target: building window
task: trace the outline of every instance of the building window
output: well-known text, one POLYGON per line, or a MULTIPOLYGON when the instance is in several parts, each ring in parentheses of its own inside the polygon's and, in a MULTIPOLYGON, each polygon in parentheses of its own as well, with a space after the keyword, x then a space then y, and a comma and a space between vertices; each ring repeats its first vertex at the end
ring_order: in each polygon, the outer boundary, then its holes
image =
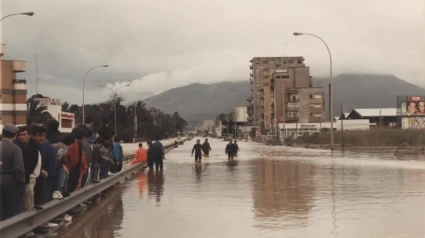
POLYGON ((302 60, 298 60, 298 64, 302 64, 302 60))
POLYGON ((293 60, 289 60, 289 64, 293 64, 295 62, 293 60))
POLYGON ((287 64, 287 62, 285 61, 282 63, 287 64))
POLYGON ((296 101, 296 97, 294 95, 292 98, 293 101, 296 101))
POLYGON ((269 62, 271 63, 269 64, 274 65, 274 61, 273 60, 269 62))
POLYGON ((313 99, 313 95, 310 94, 310 99, 313 99))
POLYGON ((280 68, 281 66, 281 64, 276 64, 276 68, 280 68))
POLYGON ((313 113, 310 113, 310 117, 314 116, 313 115, 313 113))
POLYGON ((263 63, 263 65, 268 65, 268 60, 264 60, 263 63))
POLYGON ((62 128, 72 128, 72 120, 66 119, 61 119, 61 124, 62 128))

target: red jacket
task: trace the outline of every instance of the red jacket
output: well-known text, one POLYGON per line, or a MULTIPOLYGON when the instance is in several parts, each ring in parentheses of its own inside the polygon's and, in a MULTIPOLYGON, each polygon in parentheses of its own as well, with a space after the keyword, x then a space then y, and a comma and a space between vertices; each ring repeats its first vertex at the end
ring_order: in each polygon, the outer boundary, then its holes
MULTIPOLYGON (((65 165, 69 171, 78 164, 79 158, 79 152, 78 154, 79 148, 79 144, 77 140, 75 140, 75 141, 71 148, 68 149, 67 156, 68 158, 65 164, 65 165)), ((84 152, 83 150, 82 154, 80 170, 80 174, 82 175, 86 173, 87 171, 88 165, 87 167, 86 157, 84 152)))

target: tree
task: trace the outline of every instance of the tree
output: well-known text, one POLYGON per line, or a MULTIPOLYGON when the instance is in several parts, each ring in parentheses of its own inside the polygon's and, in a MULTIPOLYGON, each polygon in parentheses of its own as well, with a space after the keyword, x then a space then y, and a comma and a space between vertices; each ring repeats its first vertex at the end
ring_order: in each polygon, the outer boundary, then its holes
POLYGON ((67 112, 69 111, 69 106, 70 106, 68 102, 64 102, 63 104, 62 102, 61 109, 62 111, 67 112))
MULTIPOLYGON (((139 137, 143 137, 147 139, 152 139, 157 136, 163 138, 184 130, 188 123, 176 112, 172 114, 168 114, 156 108, 147 108, 146 104, 142 101, 138 101, 130 105, 122 105, 123 97, 118 96, 116 97, 111 97, 110 100, 96 104, 85 105, 85 114, 92 117, 93 127, 95 131, 99 130, 102 125, 103 118, 107 118, 111 126, 114 130, 115 122, 115 108, 116 110, 116 124, 119 137, 124 141, 132 141, 134 136, 139 137), (137 115, 137 124, 136 133, 134 133, 135 119, 137 115)), ((27 120, 29 123, 34 121, 41 122, 46 122, 47 114, 42 113, 48 108, 37 105, 33 98, 41 97, 45 97, 41 95, 35 95, 28 100, 28 115, 27 120)), ((61 105, 62 110, 75 114, 76 125, 82 122, 82 107, 76 104, 70 105, 66 102, 61 105)))
POLYGON ((52 116, 47 111, 47 106, 45 105, 40 105, 40 103, 36 101, 36 98, 48 98, 40 94, 36 94, 31 97, 27 100, 27 125, 29 125, 32 123, 44 123, 48 121, 46 120, 52 119, 52 116))

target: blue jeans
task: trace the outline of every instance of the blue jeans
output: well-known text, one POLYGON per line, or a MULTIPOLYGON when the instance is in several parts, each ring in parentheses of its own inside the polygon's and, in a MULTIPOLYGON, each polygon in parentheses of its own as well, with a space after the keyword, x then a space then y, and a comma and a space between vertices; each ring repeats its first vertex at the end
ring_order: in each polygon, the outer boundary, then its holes
POLYGON ((58 173, 56 187, 55 191, 62 191, 62 189, 68 176, 68 173, 67 175, 62 167, 59 170, 58 168, 58 173))
POLYGON ((109 167, 110 167, 109 164, 101 164, 100 166, 99 179, 103 179, 108 177, 109 167))

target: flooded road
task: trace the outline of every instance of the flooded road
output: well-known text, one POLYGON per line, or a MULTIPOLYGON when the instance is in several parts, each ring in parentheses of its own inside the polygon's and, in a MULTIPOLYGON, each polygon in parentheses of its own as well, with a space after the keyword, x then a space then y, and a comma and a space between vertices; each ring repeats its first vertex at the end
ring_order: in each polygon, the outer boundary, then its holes
POLYGON ((58 237, 190 237, 354 237, 425 237, 425 163, 416 161, 398 161, 390 154, 373 154, 349 152, 332 154, 328 151, 285 147, 269 147, 254 143, 238 143, 241 150, 239 156, 234 163, 228 164, 224 152, 225 142, 211 140, 212 153, 209 158, 203 159, 203 166, 199 168, 194 166, 194 158, 189 156, 195 140, 188 142, 166 155, 164 172, 147 172, 139 174, 136 179, 107 195, 96 205, 74 219, 73 223, 59 231, 58 237))

